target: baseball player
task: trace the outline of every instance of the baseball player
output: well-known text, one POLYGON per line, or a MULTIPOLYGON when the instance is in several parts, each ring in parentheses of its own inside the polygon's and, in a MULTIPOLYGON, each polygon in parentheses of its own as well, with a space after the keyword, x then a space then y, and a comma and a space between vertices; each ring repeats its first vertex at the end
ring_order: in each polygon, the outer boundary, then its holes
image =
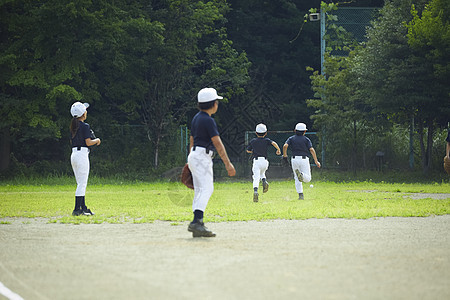
POLYGON ((266 137, 267 133, 266 125, 262 124, 258 124, 256 127, 256 133, 257 137, 251 140, 247 148, 247 153, 252 153, 253 159, 252 171, 253 173, 253 190, 254 188, 253 201, 258 203, 258 192, 259 182, 262 181, 263 189, 263 193, 267 192, 269 187, 265 173, 267 170, 269 165, 269 161, 267 159, 267 149, 269 145, 271 145, 276 148, 276 154, 281 156, 281 151, 277 143, 266 137))
POLYGON ((194 189, 194 195, 192 208, 194 216, 193 220, 188 227, 188 231, 193 233, 193 237, 214 237, 217 235, 205 227, 203 220, 204 212, 214 189, 213 180, 213 163, 212 158, 214 149, 219 154, 224 164, 229 176, 234 176, 236 172, 234 166, 230 161, 224 146, 219 135, 216 123, 211 116, 217 112, 219 103, 218 100, 224 97, 217 95, 217 91, 213 88, 204 88, 199 91, 197 96, 199 112, 194 117, 191 124, 190 151, 188 158, 188 166, 192 173, 194 189))
POLYGON ((71 157, 71 163, 77 183, 77 188, 75 194, 75 207, 72 213, 73 216, 88 215, 95 215, 92 211, 88 209, 85 203, 85 196, 89 173, 90 168, 89 159, 89 153, 90 151, 89 147, 96 145, 100 145, 101 141, 99 138, 96 138, 88 123, 83 122, 87 119, 87 108, 90 107, 88 103, 75 102, 71 107, 71 113, 73 117, 70 127, 71 135, 72 152, 71 157))
POLYGON ((288 147, 291 147, 292 156, 291 163, 292 169, 294 173, 295 184, 296 190, 299 195, 299 200, 304 199, 302 182, 311 182, 311 173, 309 159, 308 155, 311 154, 316 164, 320 169, 321 165, 317 158, 316 153, 309 138, 305 136, 307 129, 305 123, 298 123, 295 127, 295 135, 288 138, 283 146, 283 159, 287 165, 287 153, 288 147))

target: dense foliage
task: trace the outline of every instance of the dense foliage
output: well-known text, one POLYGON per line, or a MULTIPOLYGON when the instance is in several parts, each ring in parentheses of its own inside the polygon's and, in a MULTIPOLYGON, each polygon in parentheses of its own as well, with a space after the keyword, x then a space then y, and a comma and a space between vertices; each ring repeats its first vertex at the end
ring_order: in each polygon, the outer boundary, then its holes
MULTIPOLYGON (((325 64, 326 74, 320 74, 317 70, 311 78, 316 98, 308 101, 309 105, 317 109, 313 118, 322 129, 322 136, 331 150, 327 154, 335 161, 340 160, 349 162, 348 168, 366 167, 366 156, 374 157, 379 153, 379 158, 402 164, 390 166, 399 167, 407 165, 409 144, 419 144, 412 148, 421 159, 423 171, 428 172, 432 167, 433 157, 442 165, 442 157, 433 153, 433 149, 444 149, 445 143, 441 128, 447 125, 450 110, 448 75, 450 60, 448 54, 448 29, 449 19, 439 0, 434 0, 425 8, 422 20, 418 17, 416 9, 411 15, 411 7, 424 7, 425 1, 412 1, 394 0, 387 1, 367 32, 367 42, 357 45, 347 44, 348 56, 333 56, 330 48, 325 64), (440 9, 434 9, 436 26, 427 27, 432 33, 424 34, 417 28, 430 15, 429 10, 440 5, 440 9), (409 128, 411 133, 410 142, 406 131, 402 133, 402 128, 409 128), (433 34, 440 37, 430 42, 433 34), (350 160, 347 153, 349 149, 352 154, 350 160), (439 144, 433 148, 435 138, 439 144), (417 126, 418 137, 414 134, 417 126)), ((324 5, 323 9, 330 8, 324 5)))

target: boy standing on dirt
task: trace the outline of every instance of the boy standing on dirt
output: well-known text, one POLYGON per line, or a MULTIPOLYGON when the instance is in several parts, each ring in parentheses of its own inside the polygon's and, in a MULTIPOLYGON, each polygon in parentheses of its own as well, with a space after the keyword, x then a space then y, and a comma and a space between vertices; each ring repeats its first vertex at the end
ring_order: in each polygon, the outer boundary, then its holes
POLYGON ((269 165, 269 161, 267 159, 267 148, 271 145, 277 149, 276 154, 281 156, 281 151, 277 143, 266 137, 267 133, 267 126, 261 123, 256 126, 256 133, 257 137, 251 140, 247 148, 247 153, 252 153, 253 159, 253 164, 252 168, 253 176, 253 190, 254 188, 253 201, 258 203, 258 189, 260 180, 262 180, 263 188, 263 193, 267 192, 269 187, 266 177, 265 173, 267 170, 269 165))
POLYGON ((219 96, 214 88, 204 88, 198 92, 198 105, 199 111, 194 117, 191 124, 190 151, 188 158, 188 165, 193 177, 194 193, 193 205, 192 206, 194 217, 193 221, 188 225, 188 231, 193 233, 193 237, 215 237, 216 234, 207 229, 204 224, 203 219, 204 212, 214 189, 213 178, 213 163, 212 158, 214 149, 219 154, 224 164, 229 176, 234 176, 236 172, 233 165, 228 158, 227 153, 219 135, 216 123, 211 116, 217 112, 219 103, 218 100, 224 97, 219 96))

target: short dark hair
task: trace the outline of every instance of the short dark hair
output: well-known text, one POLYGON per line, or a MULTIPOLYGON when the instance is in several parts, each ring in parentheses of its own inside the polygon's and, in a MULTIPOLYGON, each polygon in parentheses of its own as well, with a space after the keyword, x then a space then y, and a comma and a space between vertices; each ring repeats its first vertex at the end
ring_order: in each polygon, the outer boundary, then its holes
POLYGON ((261 133, 257 133, 256 131, 256 135, 259 137, 263 137, 267 132, 261 133))
POLYGON ((301 131, 295 130, 295 134, 298 135, 303 135, 307 132, 305 131, 301 131))
POLYGON ((211 100, 213 101, 205 102, 198 102, 198 108, 201 110, 206 110, 212 108, 217 100, 211 100))

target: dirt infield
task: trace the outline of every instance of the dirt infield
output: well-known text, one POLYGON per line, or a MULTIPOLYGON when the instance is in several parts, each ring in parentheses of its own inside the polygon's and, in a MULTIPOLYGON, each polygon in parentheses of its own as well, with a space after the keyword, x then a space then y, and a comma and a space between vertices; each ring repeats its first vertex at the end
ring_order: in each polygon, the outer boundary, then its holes
MULTIPOLYGON (((262 222, 235 222, 206 224, 218 234, 216 238, 193 238, 187 231, 187 223, 175 225, 168 222, 156 222, 152 224, 88 224, 76 225, 50 224, 40 219, 0 219, 11 224, 0 224, 0 283, 25 299, 450 299, 450 215, 424 218, 382 218, 365 220, 317 219, 294 221, 282 220, 262 222)), ((0 292, 0 299, 6 299, 0 292)))

